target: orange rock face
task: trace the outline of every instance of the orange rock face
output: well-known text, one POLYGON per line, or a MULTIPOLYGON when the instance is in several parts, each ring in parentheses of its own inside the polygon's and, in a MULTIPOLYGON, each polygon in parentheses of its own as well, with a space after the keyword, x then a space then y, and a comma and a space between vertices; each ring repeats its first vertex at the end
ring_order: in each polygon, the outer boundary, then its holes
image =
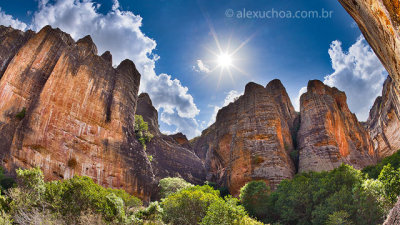
POLYGON ((91 177, 98 183, 106 187, 121 188, 146 200, 150 197, 154 177, 150 163, 142 147, 135 139, 134 126, 134 119, 140 76, 132 62, 128 60, 123 61, 115 70, 112 66, 111 57, 109 51, 98 57, 96 48, 89 35, 75 43, 69 35, 47 26, 29 40, 18 52, 8 66, 0 82, 0 134, 1 148, 3 163, 10 171, 17 167, 29 168, 35 166, 40 166, 47 180, 69 178, 75 175, 83 175, 91 177), (27 109, 25 115, 19 118, 15 117, 23 108, 27 109))
POLYGON ((364 36, 379 58, 389 73, 396 83, 400 83, 400 34, 399 30, 400 22, 400 4, 398 0, 338 0, 342 5, 354 19, 357 23, 364 36))
POLYGON ((201 136, 195 140, 194 146, 196 154, 205 156, 206 169, 208 175, 207 179, 211 181, 216 182, 220 185, 228 187, 231 194, 237 196, 241 187, 250 180, 263 180, 273 188, 284 179, 292 178, 295 172, 295 168, 292 160, 289 155, 294 149, 292 134, 293 124, 297 116, 283 86, 277 79, 269 83, 266 88, 260 85, 253 83, 246 84, 244 95, 234 102, 223 108, 219 111, 215 123, 203 132, 201 136))
POLYGON ((325 85, 320 81, 315 80, 308 83, 307 92, 301 96, 300 102, 301 112, 301 122, 300 129, 297 136, 299 152, 299 172, 312 171, 321 171, 334 169, 344 163, 351 165, 358 169, 376 163, 376 156, 367 131, 358 121, 355 115, 351 113, 347 105, 345 93, 325 85))
POLYGON ((392 79, 393 78, 388 77, 384 84, 382 92, 382 96, 378 97, 375 102, 370 112, 370 115, 367 122, 367 126, 375 149, 380 159, 391 155, 396 152, 400 149, 400 91, 397 86, 392 79))

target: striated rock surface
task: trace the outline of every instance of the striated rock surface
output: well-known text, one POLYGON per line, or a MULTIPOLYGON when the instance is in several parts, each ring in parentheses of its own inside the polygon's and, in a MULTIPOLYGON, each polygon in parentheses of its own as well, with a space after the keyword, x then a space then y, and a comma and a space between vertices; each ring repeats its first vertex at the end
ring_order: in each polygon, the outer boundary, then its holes
POLYGON ((91 177, 98 183, 106 187, 121 188, 146 200, 150 197, 154 181, 151 165, 141 145, 136 141, 134 129, 134 120, 140 76, 133 63, 128 60, 123 61, 116 69, 112 67, 111 55, 108 51, 101 56, 97 56, 97 49, 89 35, 75 43, 69 35, 47 26, 36 34, 18 51, 9 64, 0 82, 0 139, 3 164, 10 172, 17 167, 27 167, 40 166, 44 173, 46 180, 69 178, 75 175, 83 175, 91 177), (24 115, 15 116, 26 108, 24 115))
POLYGON ((400 149, 400 90, 391 77, 388 77, 384 84, 382 95, 377 98, 371 110, 367 123, 367 127, 370 133, 371 138, 374 147, 380 159, 391 155, 396 152, 400 149))
POLYGON ((299 151, 299 172, 312 171, 320 171, 333 169, 344 163, 351 165, 358 169, 375 163, 376 161, 374 150, 367 131, 358 121, 355 115, 351 113, 347 105, 345 93, 335 88, 328 87, 318 80, 313 80, 308 83, 307 92, 301 96, 300 103, 301 123, 297 138, 299 151))
POLYGON ((222 186, 226 186, 232 194, 237 196, 241 187, 250 180, 263 180, 273 188, 284 179, 292 178, 295 172, 295 168, 292 160, 289 155, 295 148, 292 137, 294 127, 293 123, 296 119, 296 114, 283 86, 278 79, 269 83, 266 88, 260 85, 253 83, 246 84, 245 93, 234 102, 223 108, 217 114, 216 122, 202 133, 201 137, 195 139, 193 145, 196 153, 205 160, 208 179, 222 186))
POLYGON ((383 225, 400 225, 400 198, 390 212, 388 216, 383 225))
POLYGON ((158 127, 158 115, 157 111, 153 106, 150 97, 146 92, 139 95, 137 111, 137 115, 142 115, 144 119, 149 125, 149 130, 154 136, 150 142, 146 144, 146 152, 148 155, 153 157, 151 164, 157 181, 166 177, 179 177, 183 178, 187 181, 196 184, 203 184, 206 176, 204 166, 202 162, 192 151, 188 143, 186 136, 181 133, 169 136, 161 134, 158 127))
POLYGON ((34 35, 33 31, 22 32, 22 31, 0 25, 0 80, 4 73, 9 63, 20 48, 34 35))
POLYGON ((399 30, 400 22, 400 4, 398 0, 338 0, 342 5, 354 19, 358 25, 364 36, 379 58, 391 76, 398 85, 400 81, 400 34, 399 30))

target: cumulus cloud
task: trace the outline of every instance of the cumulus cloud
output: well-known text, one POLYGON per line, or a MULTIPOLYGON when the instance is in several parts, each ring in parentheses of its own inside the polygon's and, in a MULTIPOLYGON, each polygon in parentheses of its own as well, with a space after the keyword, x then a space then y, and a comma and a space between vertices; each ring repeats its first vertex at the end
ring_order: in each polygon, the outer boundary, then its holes
POLYGON ((180 132, 184 133, 190 139, 201 134, 201 131, 198 129, 199 125, 195 119, 193 118, 185 118, 179 117, 179 115, 175 112, 169 112, 165 111, 161 113, 161 120, 165 123, 169 125, 173 125, 176 126, 176 130, 173 132, 165 132, 166 134, 170 134, 180 132))
POLYGON ((54 27, 58 27, 72 36, 76 40, 89 34, 97 45, 100 54, 108 49, 112 53, 114 64, 118 64, 123 60, 127 58, 131 59, 135 64, 138 70, 142 75, 140 90, 142 92, 148 92, 154 105, 161 113, 161 121, 169 125, 175 126, 177 130, 185 133, 190 137, 194 135, 194 132, 187 133, 190 129, 194 130, 197 129, 197 124, 187 121, 195 121, 195 116, 199 114, 199 110, 194 102, 193 98, 188 92, 188 88, 183 86, 178 79, 173 79, 169 74, 155 74, 155 63, 160 57, 152 52, 156 47, 156 41, 148 37, 141 31, 142 21, 142 17, 131 12, 121 10, 118 0, 114 0, 111 10, 105 14, 99 13, 100 4, 95 3, 90 0, 60 0, 49 2, 46 0, 39 1, 39 10, 34 13, 31 27, 36 31, 48 24, 54 27))
POLYGON ((6 26, 11 26, 14 28, 21 30, 26 30, 27 26, 28 27, 25 23, 18 20, 19 19, 14 19, 12 16, 7 14, 0 8, 0 24, 6 26))
POLYGON ((241 93, 235 90, 231 90, 227 95, 225 98, 223 103, 222 106, 212 106, 214 109, 213 113, 207 125, 208 126, 212 125, 215 122, 218 111, 225 106, 226 106, 230 103, 235 101, 238 97, 239 97, 244 93, 241 93))
POLYGON ((202 60, 198 60, 197 59, 196 64, 197 65, 193 66, 193 70, 197 72, 199 72, 210 73, 211 71, 209 67, 205 64, 204 64, 202 60))
POLYGON ((368 119, 369 110, 377 96, 381 94, 383 83, 387 75, 386 71, 377 57, 362 36, 349 48, 348 52, 343 51, 340 41, 333 41, 329 49, 329 53, 334 71, 332 74, 325 76, 324 83, 330 86, 334 86, 341 90, 346 92, 349 108, 357 115, 358 119, 362 121, 368 119))
POLYGON ((307 93, 307 87, 302 87, 299 91, 297 96, 294 102, 293 101, 293 105, 296 111, 300 111, 300 99, 301 95, 305 93, 306 91, 307 93))

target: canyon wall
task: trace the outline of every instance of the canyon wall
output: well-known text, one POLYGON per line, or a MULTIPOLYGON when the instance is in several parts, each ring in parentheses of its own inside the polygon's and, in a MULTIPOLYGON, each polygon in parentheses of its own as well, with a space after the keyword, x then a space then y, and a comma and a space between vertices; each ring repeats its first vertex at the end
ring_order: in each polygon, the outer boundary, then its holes
POLYGON ((328 87, 318 80, 314 80, 308 82, 307 92, 302 95, 300 99, 301 125, 297 136, 299 153, 299 172, 332 170, 344 163, 351 165, 357 169, 376 163, 376 156, 367 130, 361 124, 353 113, 351 113, 347 105, 345 93, 335 88, 328 87))
POLYGON ((134 129, 134 119, 140 76, 132 61, 124 60, 116 69, 112 67, 112 58, 110 53, 106 52, 101 56, 97 56, 97 49, 89 35, 76 42, 67 34, 59 30, 47 26, 34 35, 18 50, 9 63, 0 82, 0 147, 3 166, 12 171, 17 167, 27 168, 37 166, 41 167, 47 180, 69 178, 75 175, 83 175, 91 177, 96 182, 106 187, 121 188, 146 200, 151 195, 154 177, 150 163, 141 145, 136 141, 134 129))
POLYGON ((202 133, 201 137, 197 138, 193 144, 196 153, 205 160, 205 164, 207 172, 207 179, 216 183, 221 186, 227 186, 232 195, 237 196, 241 187, 250 180, 263 180, 274 189, 283 179, 289 179, 293 177, 296 171, 292 160, 289 154, 295 149, 292 137, 294 126, 293 124, 297 116, 284 88, 279 80, 273 80, 266 87, 253 83, 246 84, 244 95, 240 96, 236 101, 221 109, 217 115, 216 122, 202 133))
POLYGON ((163 134, 159 131, 158 118, 158 113, 152 104, 152 101, 147 93, 143 93, 139 95, 136 115, 142 115, 145 122, 147 122, 149 126, 149 130, 154 136, 150 142, 146 144, 146 151, 148 155, 152 157, 151 163, 155 176, 156 182, 165 177, 180 177, 193 184, 203 184, 206 177, 206 173, 203 162, 200 159, 192 150, 186 137, 180 133, 168 136, 163 134))

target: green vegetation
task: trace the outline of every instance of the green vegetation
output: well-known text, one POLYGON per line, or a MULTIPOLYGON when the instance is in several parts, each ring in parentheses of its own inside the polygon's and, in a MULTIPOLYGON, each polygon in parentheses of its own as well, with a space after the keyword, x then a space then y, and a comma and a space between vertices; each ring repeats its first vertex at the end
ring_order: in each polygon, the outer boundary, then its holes
POLYGON ((135 115, 135 124, 134 129, 135 127, 135 132, 137 140, 141 143, 144 148, 145 150, 146 148, 146 143, 150 142, 153 137, 153 136, 148 130, 148 123, 144 121, 142 116, 140 115, 135 115))
POLYGON ((160 180, 158 185, 160 189, 160 196, 161 198, 165 198, 172 194, 177 192, 182 189, 190 187, 193 187, 193 185, 187 182, 183 179, 178 177, 172 177, 174 178, 168 177, 160 180))
POLYGON ((16 114, 16 118, 20 120, 21 120, 25 117, 26 113, 26 108, 24 107, 20 112, 16 114))
POLYGON ((394 154, 388 157, 384 158, 381 162, 374 166, 370 166, 366 167, 362 170, 364 174, 365 173, 368 174, 370 178, 377 179, 381 172, 384 166, 391 164, 392 167, 396 169, 399 169, 400 167, 400 151, 399 151, 394 154))
POLYGON ((265 209, 269 208, 268 207, 267 205, 269 196, 271 191, 264 181, 251 181, 241 188, 240 193, 240 200, 243 206, 246 208, 250 215, 252 215, 260 219, 265 219, 267 216, 267 212, 265 209))
POLYGON ((161 201, 151 202, 147 207, 143 207, 140 200, 122 190, 111 189, 102 187, 94 183, 90 178, 77 176, 70 179, 59 181, 45 182, 41 170, 37 168, 26 170, 18 169, 16 183, 5 176, 0 170, 0 187, 2 191, 0 195, 0 224, 125 224, 142 225, 146 224, 195 225, 263 225, 257 219, 268 224, 285 224, 348 225, 381 224, 400 194, 400 169, 392 166, 390 162, 397 162, 391 157, 375 167, 371 167, 364 173, 349 166, 343 165, 329 172, 313 172, 297 174, 292 180, 283 180, 273 192, 265 181, 252 181, 243 186, 240 191, 239 200, 226 193, 222 194, 215 183, 207 183, 202 186, 195 186, 178 177, 160 179, 159 186, 161 201), (370 179, 369 171, 381 171, 376 179, 370 179))

